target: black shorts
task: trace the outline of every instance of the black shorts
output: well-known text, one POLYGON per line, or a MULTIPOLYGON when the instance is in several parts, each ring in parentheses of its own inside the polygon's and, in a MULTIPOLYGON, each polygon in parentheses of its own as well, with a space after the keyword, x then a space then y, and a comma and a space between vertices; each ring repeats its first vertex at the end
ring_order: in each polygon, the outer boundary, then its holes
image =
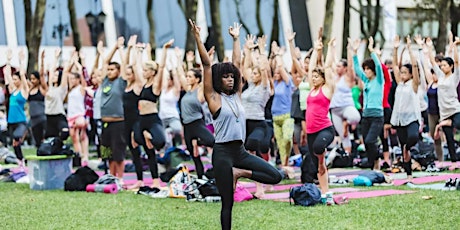
POLYGON ((119 161, 124 161, 126 154, 126 148, 127 146, 125 138, 125 131, 124 133, 125 126, 124 121, 120 121, 116 122, 103 122, 103 126, 102 130, 101 141, 102 146, 110 148, 111 152, 111 156, 108 160, 119 161))

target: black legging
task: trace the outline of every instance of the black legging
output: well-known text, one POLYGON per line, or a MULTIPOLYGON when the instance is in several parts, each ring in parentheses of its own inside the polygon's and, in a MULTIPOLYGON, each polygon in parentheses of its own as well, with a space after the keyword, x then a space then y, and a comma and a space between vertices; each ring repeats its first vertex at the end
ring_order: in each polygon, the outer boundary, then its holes
POLYGON ((233 202, 233 173, 232 168, 234 167, 242 169, 251 170, 253 175, 249 179, 265 184, 278 184, 282 179, 282 175, 278 170, 259 157, 249 154, 245 149, 242 141, 231 141, 233 142, 221 143, 215 143, 213 153, 212 162, 215 174, 216 184, 221 195, 222 200, 221 215, 221 226, 223 230, 231 229, 232 212, 233 202))
POLYGON ((69 135, 69 130, 68 123, 66 118, 64 114, 59 114, 57 115, 46 115, 47 118, 46 123, 46 129, 45 138, 52 137, 59 137, 63 141, 67 139, 69 135))
POLYGON ((446 139, 448 150, 450 156, 451 162, 455 162, 458 160, 456 154, 456 149, 454 137, 454 128, 455 128, 460 131, 460 113, 457 113, 447 119, 452 119, 452 126, 442 126, 443 131, 446 137, 446 139))
POLYGON ((144 143, 143 146, 147 154, 148 158, 147 162, 149 166, 152 177, 155 179, 159 177, 158 172, 158 168, 155 150, 159 150, 164 147, 165 143, 165 136, 163 127, 160 119, 157 113, 154 114, 140 115, 140 124, 139 122, 140 127, 138 132, 135 132, 134 138, 137 143, 144 143), (149 132, 152 137, 151 142, 154 146, 154 149, 149 149, 145 143, 145 140, 143 134, 145 130, 149 132))
POLYGON ((185 144, 186 142, 187 149, 192 157, 195 165, 197 174, 200 180, 204 174, 204 168, 199 154, 196 158, 193 154, 193 149, 192 140, 196 139, 199 146, 203 145, 207 147, 212 147, 214 143, 214 137, 210 131, 206 127, 204 120, 200 119, 187 124, 183 125, 185 144))
POLYGON ((251 151, 255 151, 258 156, 261 153, 268 153, 270 146, 270 141, 272 136, 265 120, 246 120, 246 139, 245 148, 251 151))
MULTIPOLYGON (((143 168, 142 163, 140 157, 140 146, 134 147, 133 148, 132 141, 131 142, 132 136, 131 138, 132 133, 138 133, 140 128, 139 125, 139 121, 134 119, 130 119, 126 118, 125 121, 125 137, 127 144, 132 156, 133 164, 134 164, 137 178, 139 181, 143 180, 143 168)), ((144 141, 138 144, 140 145, 144 145, 144 141)))
POLYGON ((415 146, 419 138, 419 125, 418 121, 414 121, 409 124, 410 125, 404 126, 397 126, 395 127, 397 131, 397 135, 403 151, 405 150, 408 151, 409 157, 409 159, 404 159, 404 153, 403 156, 403 165, 405 172, 406 170, 407 175, 412 175, 411 159, 410 155, 410 151, 411 147, 415 146))
MULTIPOLYGON (((42 120, 44 121, 40 121, 34 124, 31 129, 32 129, 32 133, 35 143, 36 148, 40 148, 39 147, 44 138, 45 134, 46 120, 42 120)), ((35 118, 31 118, 31 120, 33 119, 35 118)))
POLYGON ((383 129, 383 117, 363 117, 361 121, 362 133, 369 164, 369 168, 373 169, 374 167, 374 161, 377 159, 378 155, 378 138, 383 129))

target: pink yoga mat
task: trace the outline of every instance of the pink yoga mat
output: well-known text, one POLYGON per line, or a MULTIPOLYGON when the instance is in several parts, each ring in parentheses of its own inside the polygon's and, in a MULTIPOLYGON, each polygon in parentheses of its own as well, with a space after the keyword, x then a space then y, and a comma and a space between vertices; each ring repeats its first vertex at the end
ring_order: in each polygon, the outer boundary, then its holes
POLYGON ((368 198, 375 197, 392 195, 404 194, 413 193, 416 191, 400 190, 374 190, 370 191, 362 191, 346 193, 343 193, 337 196, 339 196, 346 197, 350 199, 368 198))
POLYGON ((105 193, 114 194, 118 193, 118 188, 116 184, 89 184, 88 186, 87 184, 86 191, 89 192, 98 192, 105 193))
MULTIPOLYGON (((288 190, 292 187, 299 186, 303 184, 287 184, 285 185, 273 185, 273 190, 271 191, 279 191, 288 190)), ((247 190, 252 193, 257 191, 255 186, 250 186, 252 187, 246 187, 247 190)), ((266 184, 265 187, 267 186, 266 184)))
MULTIPOLYGON (((266 193, 264 197, 261 199, 266 200, 271 200, 288 199, 289 197, 289 192, 283 192, 281 193, 266 193)), ((345 188, 336 188, 330 189, 331 192, 336 193, 355 192, 360 190, 356 188, 349 188, 343 187, 345 188)))
MULTIPOLYGON (((415 177, 412 181, 413 184, 422 184, 434 182, 442 181, 446 180, 450 178, 460 178, 460 174, 440 174, 442 175, 431 176, 416 178, 415 177)), ((407 179, 404 179, 400 180, 394 180, 393 183, 396 186, 402 185, 407 183, 408 181, 407 179)))

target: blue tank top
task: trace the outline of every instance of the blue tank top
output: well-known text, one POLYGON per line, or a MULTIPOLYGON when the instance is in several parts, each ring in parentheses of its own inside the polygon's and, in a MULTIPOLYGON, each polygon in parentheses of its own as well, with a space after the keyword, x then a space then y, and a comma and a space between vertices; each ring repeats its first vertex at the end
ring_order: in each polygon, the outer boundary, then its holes
POLYGON ((8 120, 7 118, 8 123, 15 123, 26 122, 26 118, 25 111, 24 107, 27 100, 22 95, 20 91, 21 90, 15 90, 10 96, 9 101, 8 120))
POLYGON ((431 114, 435 115, 439 114, 438 97, 438 92, 437 94, 438 88, 433 88, 431 84, 427 91, 428 103, 428 108, 427 110, 429 114, 431 114))

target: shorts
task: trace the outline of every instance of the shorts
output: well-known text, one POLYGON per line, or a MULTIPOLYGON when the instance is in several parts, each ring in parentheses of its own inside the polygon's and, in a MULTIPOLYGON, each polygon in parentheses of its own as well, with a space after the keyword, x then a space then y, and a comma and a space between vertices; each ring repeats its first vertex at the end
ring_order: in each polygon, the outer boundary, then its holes
POLYGON ((124 130, 125 128, 124 121, 120 121, 116 122, 104 122, 103 125, 101 139, 101 145, 109 149, 111 153, 109 160, 118 161, 123 161, 126 156, 126 148, 127 146, 125 138, 125 134, 124 130))

